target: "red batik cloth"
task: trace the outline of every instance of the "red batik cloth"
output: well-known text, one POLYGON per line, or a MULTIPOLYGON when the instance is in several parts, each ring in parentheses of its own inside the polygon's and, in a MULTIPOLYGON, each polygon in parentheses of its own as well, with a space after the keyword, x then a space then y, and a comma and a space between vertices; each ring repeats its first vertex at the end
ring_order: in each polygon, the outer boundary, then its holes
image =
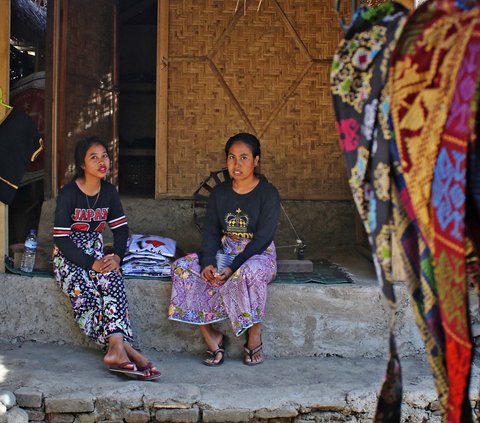
POLYGON ((427 309, 439 307, 442 325, 433 329, 443 331, 434 337, 443 341, 439 345, 442 351, 426 351, 444 359, 440 366, 433 366, 441 409, 447 422, 472 422, 468 393, 472 354, 472 343, 469 325, 466 264, 466 244, 473 245, 466 237, 466 172, 468 144, 474 136, 474 121, 477 105, 475 93, 480 73, 480 11, 476 4, 471 8, 450 0, 437 0, 421 6, 407 22, 392 59, 390 75, 391 91, 391 110, 402 171, 420 236, 428 247, 433 259, 433 295, 428 300, 427 309))

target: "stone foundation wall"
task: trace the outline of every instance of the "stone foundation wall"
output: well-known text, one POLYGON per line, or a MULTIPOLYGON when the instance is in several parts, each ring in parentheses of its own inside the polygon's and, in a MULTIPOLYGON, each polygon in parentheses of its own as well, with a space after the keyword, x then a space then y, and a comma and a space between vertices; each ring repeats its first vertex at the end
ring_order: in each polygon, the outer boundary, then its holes
MULTIPOLYGON (((350 395, 336 404, 305 407, 286 406, 276 410, 264 409, 211 409, 198 402, 167 400, 161 397, 132 392, 123 397, 96 397, 88 393, 78 393, 74 397, 67 395, 60 397, 44 397, 42 392, 26 388, 19 388, 16 392, 4 391, 0 392, 0 422, 24 423, 33 422, 66 423, 121 423, 177 422, 194 423, 246 422, 253 423, 306 423, 335 422, 364 423, 371 422, 377 399, 375 394, 358 396, 350 395)), ((420 397, 406 399, 402 409, 402 422, 416 422, 442 423, 437 400, 427 401, 420 397)), ((480 417, 480 401, 471 401, 477 421, 480 417)))

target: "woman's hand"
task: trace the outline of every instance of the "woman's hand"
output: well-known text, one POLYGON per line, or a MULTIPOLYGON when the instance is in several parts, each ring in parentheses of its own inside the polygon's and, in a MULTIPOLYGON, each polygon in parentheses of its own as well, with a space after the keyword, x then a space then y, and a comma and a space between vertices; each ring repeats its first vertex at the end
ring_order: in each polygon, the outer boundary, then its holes
POLYGON ((231 276, 233 272, 232 271, 229 267, 226 267, 216 274, 216 282, 221 285, 222 284, 231 276))
POLYGON ((211 283, 215 281, 216 268, 212 265, 208 265, 201 271, 201 275, 204 280, 211 283))
POLYGON ((120 264, 121 260, 119 256, 114 254, 110 254, 105 256, 99 260, 95 260, 94 264, 92 265, 92 269, 97 272, 104 273, 104 274, 113 271, 120 271, 120 264))
POLYGON ((209 265, 202 270, 201 274, 205 281, 209 283, 214 286, 220 286, 233 274, 232 270, 228 267, 224 268, 219 273, 213 265, 209 265))

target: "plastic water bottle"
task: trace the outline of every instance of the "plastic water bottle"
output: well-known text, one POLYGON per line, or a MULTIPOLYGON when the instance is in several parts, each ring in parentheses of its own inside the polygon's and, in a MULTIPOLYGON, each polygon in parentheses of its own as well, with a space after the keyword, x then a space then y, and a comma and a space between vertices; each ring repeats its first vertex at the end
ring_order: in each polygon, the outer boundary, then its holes
POLYGON ((37 246, 37 230, 32 229, 27 237, 25 241, 24 248, 24 252, 22 257, 20 269, 24 272, 32 272, 34 265, 37 246))

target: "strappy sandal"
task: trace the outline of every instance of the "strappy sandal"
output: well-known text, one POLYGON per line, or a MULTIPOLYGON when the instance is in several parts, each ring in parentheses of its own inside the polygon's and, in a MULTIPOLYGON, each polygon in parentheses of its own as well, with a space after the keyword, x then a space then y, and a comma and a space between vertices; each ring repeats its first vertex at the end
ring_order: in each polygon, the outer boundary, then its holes
POLYGON ((224 361, 225 350, 223 347, 223 342, 218 346, 219 348, 214 351, 208 349, 206 352, 215 359, 217 355, 217 354, 221 354, 221 359, 217 362, 213 362, 209 360, 211 359, 207 359, 202 362, 203 364, 209 366, 214 367, 222 365, 224 361))
POLYGON ((252 349, 248 348, 247 344, 244 345, 244 349, 245 353, 244 357, 243 362, 245 365, 252 366, 257 365, 263 363, 264 359, 263 350, 263 343, 260 343, 260 345, 252 349), (260 352, 262 353, 261 358, 259 361, 253 361, 253 356, 259 352, 260 352), (247 360, 247 356, 251 360, 249 361, 247 360))

